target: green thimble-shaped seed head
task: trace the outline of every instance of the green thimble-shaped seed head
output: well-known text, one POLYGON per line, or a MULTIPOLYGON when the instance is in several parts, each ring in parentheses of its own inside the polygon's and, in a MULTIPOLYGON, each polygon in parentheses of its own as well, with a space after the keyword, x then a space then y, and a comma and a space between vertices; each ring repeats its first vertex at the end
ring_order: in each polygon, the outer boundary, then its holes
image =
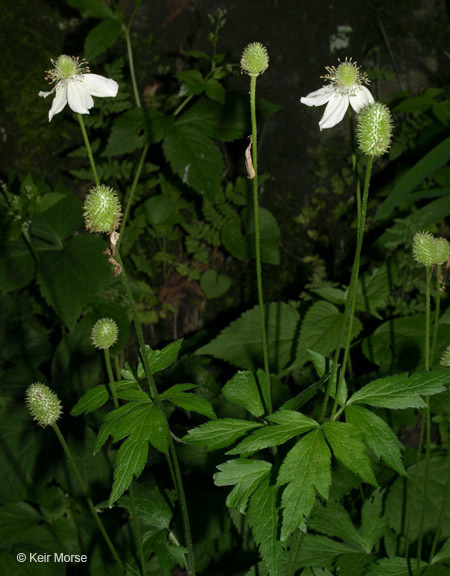
POLYGON ((113 320, 108 318, 104 318, 97 321, 94 325, 92 329, 91 338, 94 345, 97 349, 109 349, 117 341, 118 335, 118 328, 116 322, 113 320))
POLYGON ((412 248, 413 256, 416 261, 417 262, 426 266, 432 266, 435 262, 435 239, 431 233, 427 232, 419 232, 414 235, 413 240, 413 244, 412 248))
POLYGON ((93 187, 84 201, 84 216, 86 229, 95 232, 99 232, 110 233, 118 229, 120 223, 121 213, 121 205, 117 193, 113 188, 103 185, 93 187))
POLYGON ((359 148, 363 154, 367 156, 378 157, 385 153, 389 148, 391 141, 393 124, 389 108, 383 104, 375 102, 364 107, 359 114, 356 131, 359 148))
POLYGON ((443 367, 450 367, 450 344, 443 353, 440 360, 440 365, 443 367))
POLYGON ((34 383, 27 388, 26 395, 26 403, 32 417, 40 426, 44 427, 55 424, 62 412, 62 407, 58 396, 46 385, 39 383, 34 383))
POLYGON ((251 76, 257 76, 263 73, 268 68, 269 62, 269 56, 266 48, 259 42, 249 43, 243 52, 240 63, 241 67, 241 70, 251 76))
POLYGON ((450 246, 448 241, 444 238, 440 237, 434 239, 435 251, 434 260, 435 258, 434 264, 441 265, 448 261, 450 256, 450 246))

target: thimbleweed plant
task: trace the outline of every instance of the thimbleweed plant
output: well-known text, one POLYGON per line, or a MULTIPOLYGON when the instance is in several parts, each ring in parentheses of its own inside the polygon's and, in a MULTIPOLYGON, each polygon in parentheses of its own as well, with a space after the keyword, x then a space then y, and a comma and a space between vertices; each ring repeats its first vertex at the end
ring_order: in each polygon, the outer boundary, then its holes
MULTIPOLYGON (((205 106, 208 130, 218 118, 223 127, 225 91, 220 81, 224 68, 216 51, 217 35, 212 34, 213 57, 193 49, 187 55, 211 67, 204 77, 196 68, 176 75, 183 82, 179 94, 158 110, 142 106, 134 68, 130 31, 134 13, 128 25, 106 24, 125 38, 135 106, 131 111, 127 100, 113 128, 116 137, 131 119, 145 118, 145 134, 139 135, 135 171, 121 179, 94 163, 94 153, 103 156, 101 141, 93 148, 82 116, 93 111, 95 96, 115 97, 118 93, 117 81, 91 74, 84 60, 60 55, 47 75, 54 95, 49 121, 67 105, 77 116, 91 168, 83 173, 94 181, 83 205, 85 228, 94 235, 74 233, 75 240, 90 241, 113 274, 79 314, 80 324, 70 327, 51 370, 58 376, 58 363, 68 364, 78 377, 75 352, 68 362, 72 343, 83 333, 83 347, 90 338, 89 367, 95 358, 104 383, 88 384, 70 415, 89 415, 89 430, 99 426, 94 449, 95 459, 104 451, 112 481, 105 499, 120 523, 121 560, 88 493, 88 484, 57 425, 63 411, 58 397, 45 384, 32 384, 25 397, 34 421, 55 431, 98 527, 120 571, 145 576, 243 573, 247 576, 349 576, 426 576, 448 562, 448 543, 435 555, 444 534, 446 511, 435 522, 429 562, 424 561, 424 543, 429 544, 427 509, 431 494, 429 479, 433 471, 430 397, 445 392, 450 375, 449 347, 441 356, 439 369, 433 369, 433 355, 441 355, 446 324, 440 321, 440 301, 449 249, 448 241, 423 231, 412 239, 413 258, 426 269, 415 286, 421 290, 425 282, 425 331, 422 325, 421 302, 408 310, 406 333, 420 317, 420 344, 425 372, 394 373, 400 363, 393 301, 402 287, 395 267, 360 273, 367 212, 378 207, 381 198, 369 194, 373 162, 390 150, 393 124, 389 108, 373 100, 365 73, 350 58, 327 70, 325 86, 300 100, 308 106, 327 105, 319 129, 333 128, 349 112, 355 184, 356 234, 353 261, 347 291, 327 284, 316 290, 325 299, 310 303, 311 294, 289 303, 264 303, 262 267, 265 237, 270 234, 267 213, 259 204, 262 178, 259 170, 256 81, 270 74, 268 50, 257 41, 245 47, 240 62, 241 71, 249 76, 251 135, 244 152, 252 205, 248 207, 246 185, 240 195, 222 179, 217 178, 217 203, 210 186, 208 157, 204 161, 207 187, 201 187, 204 214, 213 214, 219 203, 242 261, 255 263, 257 304, 190 357, 199 339, 192 337, 181 355, 183 339, 175 340, 158 350, 147 344, 154 326, 143 326, 142 302, 137 297, 147 273, 155 292, 164 292, 145 253, 128 239, 149 233, 165 263, 175 269, 170 251, 154 230, 167 227, 181 245, 178 227, 187 227, 189 181, 194 169, 177 150, 187 138, 189 148, 199 140, 206 155, 214 156, 208 138, 188 124, 205 106), (409 445, 404 464, 401 445, 395 433, 401 419, 391 415, 390 410, 422 411, 422 427, 415 465, 409 445), (185 494, 184 482, 204 490, 203 475, 219 462, 212 479, 219 490, 229 490, 225 510, 218 515, 202 492, 199 506, 185 494), (164 157, 176 158, 154 173, 163 193, 157 194, 140 182, 149 148, 161 143, 164 157), (220 382, 221 368, 208 371, 204 354, 215 356, 240 368, 227 382, 220 382), (124 348, 125 305, 136 332, 124 348), (236 197, 249 228, 239 236, 241 220, 229 202, 236 197), (201 513, 195 551, 189 517, 201 513), (365 374, 354 364, 361 352, 372 365, 365 374), (125 360, 133 344, 139 351, 134 365, 125 360), (202 386, 200 395, 188 378, 192 374, 202 386), (139 274, 132 282, 128 275, 131 264, 139 274), (165 176, 179 177, 178 191, 165 176), (376 318, 387 331, 371 330, 376 318), (436 303, 433 323, 430 312, 432 295, 436 303), (426 440, 426 458, 421 462, 422 442, 426 440), (366 169, 361 184, 358 163, 366 169), (206 396, 213 397, 219 418, 206 396), (208 456, 215 449, 227 456, 208 456), (354 131, 352 111, 358 114, 354 131), (234 554, 241 543, 243 555, 234 554), (140 204, 131 210, 136 195, 140 204), (197 415, 208 420, 198 425, 197 415)), ((46 219, 37 217, 30 229, 41 233, 35 263, 45 259, 46 219)), ((220 259, 225 226, 215 228, 214 256, 220 259)), ((59 270, 75 261, 70 239, 67 258, 57 260, 59 270)), ((49 298, 44 265, 37 276, 44 295, 49 298)), ((221 274, 212 275, 212 294, 220 292, 221 274)), ((418 269, 410 254, 400 271, 418 269)), ((166 273, 167 285, 178 295, 178 287, 166 273)), ((83 251, 83 265, 89 265, 89 252, 83 251)), ((439 429, 445 428, 445 415, 439 415, 439 429)), ((353 242, 351 230, 341 241, 353 242)), ((209 267, 208 255, 198 264, 209 267)), ((99 122, 86 122, 94 131, 99 122)), ((224 21, 222 12, 216 28, 224 21)))

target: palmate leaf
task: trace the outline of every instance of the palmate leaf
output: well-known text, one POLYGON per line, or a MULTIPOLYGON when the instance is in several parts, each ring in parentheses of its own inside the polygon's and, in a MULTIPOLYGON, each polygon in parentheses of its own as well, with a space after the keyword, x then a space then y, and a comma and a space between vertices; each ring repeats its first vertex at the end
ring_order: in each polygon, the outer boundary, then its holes
POLYGON ((333 561, 337 556, 348 553, 357 555, 360 551, 349 544, 335 541, 324 536, 307 534, 304 538, 302 545, 300 559, 297 567, 301 567, 324 568, 331 567, 333 561))
POLYGON ((304 525, 304 521, 309 515, 314 505, 316 497, 316 490, 323 498, 328 499, 329 487, 331 483, 331 453, 319 428, 301 438, 289 452, 281 465, 278 480, 279 485, 287 484, 282 495, 283 520, 281 532, 281 540, 286 540, 295 529, 304 525))
POLYGON ((259 417, 263 415, 265 411, 262 398, 266 389, 265 382, 265 372, 260 369, 255 373, 248 371, 238 371, 225 385, 222 390, 223 395, 229 401, 242 406, 254 416, 259 417))
POLYGON ((345 466, 354 473, 360 476, 362 480, 376 487, 378 486, 371 464, 370 460, 366 453, 366 446, 361 440, 362 436, 357 427, 352 424, 337 422, 327 422, 323 424, 323 432, 332 449, 334 456, 345 466))
POLYGON ((383 514, 383 493, 379 490, 375 490, 370 499, 366 499, 362 507, 361 514, 361 527, 360 531, 364 541, 367 553, 372 551, 374 547, 378 542, 386 533, 388 527, 386 518, 383 514))
POLYGON ((450 378, 450 368, 432 372, 408 374, 409 373, 397 374, 373 381, 359 390, 348 400, 347 405, 356 404, 362 404, 393 409, 416 408, 423 408, 427 406, 422 396, 434 395, 445 391, 450 378))
POLYGON ((345 411, 346 421, 356 426, 361 432, 368 447, 372 449, 375 454, 378 458, 382 458, 384 462, 399 474, 405 476, 407 475, 402 459, 400 444, 395 434, 388 424, 381 418, 369 410, 359 406, 348 406, 345 411))
POLYGON ((253 429, 261 427, 259 423, 236 419, 228 418, 224 418, 208 422, 188 431, 188 433, 182 440, 199 447, 204 447, 208 450, 214 450, 227 447, 243 436, 248 432, 253 429))
POLYGON ((118 450, 115 463, 113 488, 109 501, 110 505, 118 499, 129 486, 134 476, 139 477, 143 470, 147 461, 149 442, 163 454, 168 454, 168 443, 169 431, 167 421, 161 411, 147 396, 147 400, 132 401, 111 412, 105 417, 105 421, 99 431, 95 449, 97 453, 109 436, 116 442, 128 437, 118 450))
POLYGON ((365 543, 363 538, 354 525, 347 510, 339 502, 329 502, 325 507, 317 502, 313 513, 308 523, 308 527, 327 536, 338 538, 355 545, 365 552, 365 543))
MULTIPOLYGON (((105 404, 111 397, 111 395, 106 385, 100 385, 87 391, 78 401, 72 409, 70 413, 73 416, 77 416, 95 411, 105 404)), ((116 392, 119 393, 126 390, 134 390, 136 387, 135 383, 125 380, 119 382, 115 382, 116 392)))
POLYGON ((277 535, 279 527, 279 509, 278 498, 279 486, 271 481, 270 476, 267 476, 259 486, 251 497, 248 512, 248 520, 253 533, 254 539, 259 549, 262 558, 271 576, 281 576, 282 545, 277 535))
MULTIPOLYGON (((391 558, 384 558, 379 560, 368 569, 367 576, 409 576, 410 572, 408 566, 407 558, 396 557, 391 558)), ((417 564, 416 558, 410 558, 411 566, 415 568, 417 564)), ((423 560, 420 564, 421 568, 425 568, 426 564, 423 560)))
POLYGON ((191 393, 187 393, 186 390, 190 390, 197 387, 195 385, 189 384, 178 384, 173 386, 160 395, 161 400, 166 400, 172 403, 176 406, 185 410, 192 411, 204 415, 211 419, 216 419, 216 416, 210 402, 198 394, 191 393))
POLYGON ((305 433, 318 426, 318 423, 312 419, 307 417, 300 413, 288 410, 284 410, 266 417, 267 419, 275 424, 260 428, 254 431, 242 441, 234 448, 226 453, 229 454, 251 454, 261 449, 280 445, 286 442, 295 436, 305 433))
MULTIPOLYGON (((161 350, 153 350, 147 345, 145 346, 150 367, 152 374, 156 373, 167 368, 173 364, 177 358, 183 342, 183 338, 182 338, 172 342, 161 350)), ((140 359, 138 366, 137 374, 139 379, 145 378, 145 371, 140 359)))
POLYGON ((216 486, 234 486, 226 501, 227 506, 235 508, 244 514, 246 509, 248 500, 251 495, 270 472, 272 465, 268 462, 261 460, 234 459, 217 466, 220 471, 213 476, 216 486))

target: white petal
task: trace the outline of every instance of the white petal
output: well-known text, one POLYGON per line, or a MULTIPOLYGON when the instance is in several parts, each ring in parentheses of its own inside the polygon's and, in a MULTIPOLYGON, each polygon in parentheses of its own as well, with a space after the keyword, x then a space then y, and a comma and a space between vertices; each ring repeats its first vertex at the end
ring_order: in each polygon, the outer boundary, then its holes
POLYGON ((99 75, 93 74, 84 74, 81 81, 83 85, 91 95, 98 97, 116 97, 118 90, 118 86, 117 82, 112 79, 109 79, 99 75))
POLYGON ((344 116, 349 104, 348 95, 337 95, 329 101, 326 108, 323 116, 319 123, 320 130, 333 127, 341 121, 344 116))
POLYGON ((91 96, 86 88, 80 80, 72 80, 68 82, 68 102, 71 109, 75 112, 81 114, 89 114, 89 109, 94 106, 94 102, 91 96))
POLYGON ((332 98, 335 93, 335 89, 333 85, 327 85, 309 94, 305 97, 301 98, 300 102, 309 106, 320 106, 328 102, 332 98))
POLYGON ((38 94, 40 97, 44 97, 45 98, 54 92, 52 91, 54 90, 47 92, 40 91, 38 94))
POLYGON ((350 96, 350 103, 352 107, 357 113, 365 106, 374 102, 374 99, 370 91, 362 85, 355 95, 350 96))
POLYGON ((53 100, 51 108, 49 112, 49 122, 52 120, 53 116, 63 110, 67 103, 67 84, 58 84, 55 89, 55 96, 53 100))

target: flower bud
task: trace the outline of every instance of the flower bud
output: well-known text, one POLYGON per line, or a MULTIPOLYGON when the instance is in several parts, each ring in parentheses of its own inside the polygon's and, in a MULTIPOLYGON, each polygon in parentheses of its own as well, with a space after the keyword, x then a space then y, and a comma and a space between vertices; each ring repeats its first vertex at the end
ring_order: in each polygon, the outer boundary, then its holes
POLYGON ((450 256, 450 247, 449 242, 444 238, 440 237, 434 239, 435 247, 435 253, 434 257, 435 259, 434 264, 441 265, 447 262, 450 256))
POLYGON ((117 341, 118 333, 118 328, 116 322, 113 320, 108 318, 104 318, 97 321, 94 325, 92 329, 91 338, 94 346, 98 349, 107 349, 111 347, 117 341))
POLYGON ((440 365, 443 367, 450 367, 450 344, 443 353, 440 360, 440 365))
POLYGON ((385 153, 389 148, 391 141, 393 124, 389 108, 383 104, 375 102, 364 107, 359 114, 356 131, 359 148, 363 154, 367 156, 378 157, 385 153))
POLYGON ((434 264, 435 244, 435 240, 432 234, 428 232, 419 232, 414 235, 413 240, 413 244, 412 248, 413 256, 416 261, 417 262, 426 266, 431 266, 434 264))
POLYGON ((62 412, 62 407, 58 396, 46 385, 39 383, 34 383, 27 388, 26 395, 26 403, 32 417, 40 426, 44 427, 55 424, 62 412))
POLYGON ((266 48, 259 42, 249 43, 244 50, 240 62, 241 66, 241 70, 252 76, 257 76, 263 73, 268 68, 269 62, 269 56, 266 48))
POLYGON ((103 185, 93 187, 85 200, 84 205, 84 216, 86 229, 95 232, 102 232, 109 233, 118 229, 121 216, 121 205, 117 193, 113 188, 103 185))

